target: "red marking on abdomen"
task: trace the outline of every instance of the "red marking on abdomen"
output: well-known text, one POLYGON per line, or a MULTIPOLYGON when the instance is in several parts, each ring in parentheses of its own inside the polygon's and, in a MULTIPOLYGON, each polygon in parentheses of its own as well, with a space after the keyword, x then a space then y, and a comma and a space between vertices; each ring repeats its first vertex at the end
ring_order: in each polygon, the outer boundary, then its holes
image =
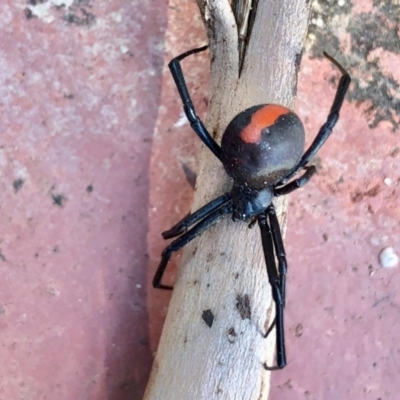
POLYGON ((251 120, 249 124, 240 134, 241 140, 247 143, 256 143, 260 142, 262 130, 270 126, 274 125, 278 118, 283 115, 290 113, 291 112, 288 108, 278 105, 270 104, 265 106, 257 111, 252 115, 251 120))

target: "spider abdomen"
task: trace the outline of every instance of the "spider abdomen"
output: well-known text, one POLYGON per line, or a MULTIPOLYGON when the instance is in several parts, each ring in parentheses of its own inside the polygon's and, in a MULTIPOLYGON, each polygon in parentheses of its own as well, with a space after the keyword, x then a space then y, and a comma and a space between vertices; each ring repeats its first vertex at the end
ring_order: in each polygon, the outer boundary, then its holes
POLYGON ((305 138, 304 129, 302 123, 295 113, 283 106, 271 104, 262 104, 247 109, 239 114, 230 122, 223 135, 221 144, 223 165, 229 176, 233 178, 236 183, 256 188, 270 186, 276 183, 286 175, 299 161, 303 152, 305 138))

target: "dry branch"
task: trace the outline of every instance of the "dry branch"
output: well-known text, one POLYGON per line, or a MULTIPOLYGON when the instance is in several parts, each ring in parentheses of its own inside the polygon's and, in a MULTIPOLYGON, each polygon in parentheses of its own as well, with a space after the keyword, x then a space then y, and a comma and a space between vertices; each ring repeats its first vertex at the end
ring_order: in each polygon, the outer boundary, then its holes
MULTIPOLYGON (((225 218, 185 248, 178 279, 176 283, 145 398, 149 400, 214 399, 266 399, 269 391, 269 373, 262 368, 265 361, 271 364, 275 348, 273 334, 266 340, 262 335, 271 322, 273 310, 258 228, 248 229, 246 224, 225 218), (208 310, 215 316, 211 327, 206 324, 207 316, 208 310)), ((298 68, 307 26, 309 9, 306 0, 260 0, 253 3, 252 15, 236 17, 228 0, 198 0, 209 37, 211 58, 211 79, 210 102, 206 125, 219 143, 226 126, 237 113, 253 105, 264 103, 277 103, 293 108, 296 89, 298 68), (249 25, 244 29, 242 21, 249 25)), ((193 208, 195 210, 228 189, 230 183, 222 167, 207 148, 201 154, 201 164, 193 208)), ((281 222, 284 226, 285 216, 280 206, 281 222)), ((236 7, 234 11, 248 10, 248 7, 236 7)))

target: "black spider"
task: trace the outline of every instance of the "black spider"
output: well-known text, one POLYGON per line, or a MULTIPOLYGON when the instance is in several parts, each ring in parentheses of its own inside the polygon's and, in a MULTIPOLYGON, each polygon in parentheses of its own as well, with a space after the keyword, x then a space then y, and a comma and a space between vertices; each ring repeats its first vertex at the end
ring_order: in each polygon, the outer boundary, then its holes
POLYGON ((285 290, 287 266, 285 252, 279 224, 272 201, 274 197, 288 194, 306 184, 316 171, 315 166, 306 166, 330 135, 339 117, 340 110, 351 80, 349 75, 337 61, 325 53, 324 54, 342 73, 332 107, 325 123, 307 151, 303 154, 305 137, 303 125, 297 115, 286 107, 273 104, 264 104, 253 106, 238 114, 230 123, 224 132, 220 147, 213 139, 196 113, 188 91, 180 65, 180 61, 192 54, 206 50, 207 46, 186 52, 175 58, 168 64, 183 103, 183 108, 192 128, 204 143, 222 163, 227 173, 233 180, 233 187, 231 191, 213 200, 195 212, 187 216, 170 229, 162 234, 164 239, 180 236, 163 251, 161 261, 153 280, 153 287, 172 290, 172 287, 161 283, 162 277, 172 253, 180 249, 216 222, 222 215, 231 214, 234 221, 239 220, 247 222, 257 220, 260 228, 268 276, 276 309, 275 321, 265 334, 266 338, 275 324, 276 328, 277 367, 269 367, 264 363, 265 369, 280 369, 286 366, 283 311, 285 306, 285 290), (288 183, 302 168, 306 172, 298 178, 288 183), (276 267, 275 257, 279 263, 276 267))

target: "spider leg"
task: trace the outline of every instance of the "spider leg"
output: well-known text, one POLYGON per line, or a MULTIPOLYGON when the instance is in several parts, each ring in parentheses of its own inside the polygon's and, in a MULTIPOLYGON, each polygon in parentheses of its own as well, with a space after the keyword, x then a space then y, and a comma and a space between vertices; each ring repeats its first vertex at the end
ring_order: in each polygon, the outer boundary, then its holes
POLYGON ((286 254, 282 238, 280 226, 278 219, 276 214, 275 207, 271 204, 266 211, 269 217, 270 226, 273 240, 274 244, 276 257, 278 261, 278 268, 280 281, 280 285, 283 307, 285 307, 286 289, 286 281, 287 267, 286 254))
POLYGON ((221 207, 229 201, 230 201, 231 197, 230 193, 227 193, 211 201, 202 207, 198 210, 190 214, 184 218, 171 228, 168 230, 163 232, 162 235, 164 239, 172 238, 178 236, 187 231, 190 226, 196 223, 203 218, 221 207))
POLYGON ((305 185, 311 178, 316 172, 316 169, 314 165, 310 165, 312 166, 305 167, 303 168, 307 171, 297 179, 281 187, 277 188, 274 189, 274 196, 276 197, 288 194, 297 189, 305 185))
POLYGON ((162 253, 161 260, 153 279, 153 287, 163 289, 170 290, 174 287, 162 284, 161 281, 169 260, 173 252, 177 251, 202 233, 218 220, 222 215, 231 213, 232 209, 231 204, 228 203, 220 208, 215 210, 210 211, 205 215, 203 220, 181 236, 173 241, 170 245, 166 247, 162 253))
POLYGON ((341 108, 347 91, 351 81, 350 77, 346 70, 334 59, 326 53, 323 54, 335 65, 336 65, 342 74, 339 82, 334 100, 326 121, 319 131, 316 137, 310 146, 304 154, 297 165, 277 184, 280 185, 284 184, 301 170, 319 150, 331 134, 333 129, 337 122, 339 117, 339 113, 341 108))
POLYGON ((221 148, 215 141, 205 127, 202 121, 197 115, 188 90, 180 64, 183 59, 192 54, 206 50, 208 46, 205 46, 200 48, 194 49, 186 52, 173 59, 168 65, 183 103, 183 108, 192 128, 203 142, 213 153, 218 159, 221 159, 221 148))
MULTIPOLYGON (((275 210, 272 203, 264 213, 260 214, 258 220, 261 233, 262 243, 269 282, 271 286, 272 294, 276 309, 275 322, 276 329, 277 367, 268 367, 265 363, 264 366, 267 370, 281 369, 286 366, 286 357, 284 333, 284 317, 283 312, 285 304, 285 278, 287 266, 285 254, 278 221, 276 217, 275 210), (279 271, 278 271, 275 260, 274 245, 278 261, 279 271)), ((271 329, 268 329, 266 336, 270 333, 271 329)))

